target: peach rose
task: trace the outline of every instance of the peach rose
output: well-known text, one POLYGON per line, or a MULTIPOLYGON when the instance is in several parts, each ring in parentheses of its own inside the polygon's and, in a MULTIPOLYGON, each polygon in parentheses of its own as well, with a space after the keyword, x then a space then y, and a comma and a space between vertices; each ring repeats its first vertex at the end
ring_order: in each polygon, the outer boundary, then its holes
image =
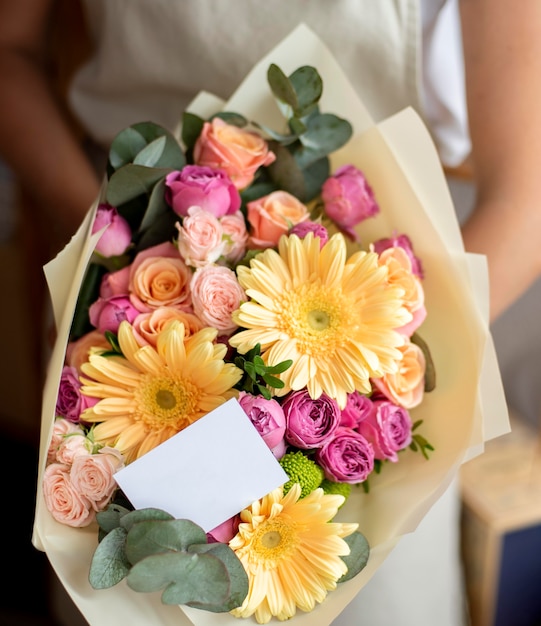
POLYGON ((219 220, 222 227, 223 235, 225 242, 225 247, 223 255, 226 261, 233 264, 238 263, 243 257, 246 251, 248 240, 248 234, 244 217, 241 211, 237 211, 236 213, 224 216, 219 220))
POLYGON ((66 358, 68 365, 75 368, 79 373, 81 370, 80 368, 83 363, 88 361, 89 352, 91 348, 107 350, 111 350, 111 345, 102 333, 97 330, 93 330, 79 338, 78 340, 69 343, 67 347, 66 358))
POLYGON ((223 253, 226 242, 222 240, 223 232, 220 221, 212 214, 196 206, 188 208, 188 216, 182 220, 182 225, 177 223, 178 235, 177 246, 180 254, 187 265, 197 268, 216 262, 223 253))
POLYGON ((79 493, 71 482, 69 466, 57 463, 53 463, 45 469, 43 481, 43 493, 46 506, 56 521, 74 527, 82 527, 87 526, 95 520, 95 512, 90 501, 79 493))
POLYGON ((403 356, 396 373, 390 374, 386 374, 381 378, 372 379, 373 385, 384 395, 393 402, 407 409, 417 406, 422 402, 424 391, 424 378, 426 366, 426 362, 423 351, 415 344, 406 339, 406 343, 398 349, 402 352, 403 356))
POLYGON ((81 428, 77 431, 67 434, 63 439, 58 448, 56 456, 57 461, 62 464, 71 465, 77 456, 85 456, 89 454, 88 442, 85 434, 81 428))
POLYGON ((63 418, 56 418, 53 427, 53 431, 51 441, 49 445, 47 456, 47 463, 49 464, 57 460, 57 453, 66 436, 75 433, 79 433, 84 434, 80 426, 70 421, 63 418))
POLYGON ((134 320, 133 327, 134 335, 137 341, 141 346, 149 344, 156 347, 158 335, 162 332, 166 324, 172 319, 176 319, 183 323, 185 331, 185 340, 203 328, 203 325, 197 316, 192 313, 176 309, 172 307, 161 307, 149 313, 142 313, 134 320))
POLYGON ((140 312, 149 312, 161 306, 172 306, 177 308, 184 309, 190 306, 190 283, 192 272, 180 257, 178 251, 172 243, 167 242, 150 248, 138 254, 131 265, 129 290, 132 303, 140 312))
POLYGON ((238 282, 235 272, 225 266, 207 266, 198 270, 194 273, 191 285, 193 305, 195 314, 201 319, 203 323, 218 330, 218 334, 229 334, 239 327, 232 321, 232 314, 246 298, 244 291, 238 282))
POLYGON ((233 182, 237 189, 243 189, 251 183, 258 168, 269 165, 277 158, 269 149, 266 141, 257 133, 228 124, 221 119, 216 117, 210 122, 205 122, 201 133, 194 146, 193 158, 196 164, 224 170, 233 182))
POLYGON ((424 305, 424 290, 420 278, 414 274, 411 259, 406 250, 401 247, 391 247, 382 251, 379 257, 379 264, 387 266, 388 270, 388 283, 401 287, 404 291, 403 299, 405 308, 412 314, 412 319, 409 323, 397 330, 407 336, 411 336, 422 323, 426 317, 426 309, 424 305))
POLYGON ((130 266, 127 266, 119 270, 105 274, 101 280, 99 296, 103 298, 109 298, 115 296, 127 295, 129 290, 129 286, 130 266))
POLYGON ((90 501, 95 511, 102 510, 108 503, 117 487, 117 484, 113 477, 114 473, 125 465, 121 452, 111 447, 104 447, 96 454, 91 454, 76 457, 72 465, 70 474, 72 485, 82 497, 90 501))
POLYGON ((287 233, 295 225, 309 219, 310 215, 307 207, 292 195, 284 191, 275 191, 266 196, 247 203, 247 219, 251 227, 250 246, 256 248, 262 248, 273 247, 277 245, 281 236, 287 233))

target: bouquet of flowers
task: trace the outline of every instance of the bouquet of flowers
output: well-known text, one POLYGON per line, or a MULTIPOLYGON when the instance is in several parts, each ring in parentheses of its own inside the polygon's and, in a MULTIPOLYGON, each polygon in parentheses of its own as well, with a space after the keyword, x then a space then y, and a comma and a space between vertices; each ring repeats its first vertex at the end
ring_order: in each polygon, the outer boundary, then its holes
MULTIPOLYGON (((255 617, 258 624, 316 613, 328 624, 369 578, 402 533, 412 530, 450 481, 460 463, 484 440, 481 404, 483 363, 496 372, 488 331, 470 286, 477 264, 464 265, 464 250, 447 248, 390 145, 397 120, 358 131, 346 117, 324 109, 327 80, 342 80, 331 58, 309 31, 301 29, 263 60, 226 106, 203 93, 184 114, 178 137, 148 121, 122 130, 111 146, 103 191, 76 237, 48 273, 63 272, 77 260, 71 293, 52 297, 60 327, 46 389, 34 542, 43 549, 89 621, 104 624, 101 606, 113 606, 118 597, 133 607, 134 623, 179 623, 180 617, 199 624, 255 617), (326 77, 312 63, 290 68, 289 46, 303 37, 308 58, 319 52, 326 77)), ((493 432, 506 428, 503 394, 491 391, 498 422, 493 432)), ((348 95, 356 121, 369 119, 355 96, 348 95)), ((411 110, 406 125, 430 145, 411 110)), ((428 169, 438 172, 430 152, 428 169)))

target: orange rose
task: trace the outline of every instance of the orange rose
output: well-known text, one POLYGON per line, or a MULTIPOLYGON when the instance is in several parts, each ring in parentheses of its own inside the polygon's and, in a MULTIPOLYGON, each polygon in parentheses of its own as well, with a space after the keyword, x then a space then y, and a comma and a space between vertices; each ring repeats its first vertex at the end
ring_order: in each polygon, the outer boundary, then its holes
POLYGON ((67 365, 76 368, 80 373, 80 365, 88 360, 89 352, 91 348, 100 348, 104 350, 111 350, 111 345, 104 335, 104 334, 97 330, 93 330, 84 335, 77 340, 68 344, 66 357, 67 365))
POLYGON ((297 198, 285 191, 275 191, 268 195, 248 203, 247 208, 247 218, 251 227, 250 240, 250 246, 254 248, 262 248, 273 247, 277 245, 281 236, 288 233, 293 226, 309 219, 309 212, 306 206, 300 202, 297 198))
POLYGON ((243 189, 251 183, 258 168, 269 165, 277 158, 269 149, 266 141, 256 133, 228 124, 219 118, 215 118, 210 122, 205 122, 203 129, 195 144, 193 156, 196 164, 224 170, 230 178, 237 189, 243 189))
POLYGON ((192 313, 186 312, 170 307, 161 307, 149 313, 142 313, 134 320, 133 325, 134 336, 140 345, 149 344, 156 347, 158 336, 170 320, 176 319, 184 324, 185 331, 184 338, 185 340, 203 328, 202 322, 192 313))

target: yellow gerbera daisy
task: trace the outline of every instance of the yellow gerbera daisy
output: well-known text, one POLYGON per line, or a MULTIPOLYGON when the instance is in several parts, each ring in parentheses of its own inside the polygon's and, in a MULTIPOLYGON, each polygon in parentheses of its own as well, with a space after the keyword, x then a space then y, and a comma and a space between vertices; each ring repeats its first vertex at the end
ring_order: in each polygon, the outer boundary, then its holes
POLYGON ((149 345, 141 347, 135 339, 129 322, 122 322, 119 328, 118 341, 124 357, 106 357, 96 353, 90 355, 89 362, 82 365, 82 393, 102 400, 84 412, 81 419, 87 422, 98 422, 93 431, 96 442, 116 447, 124 454, 127 462, 138 458, 237 394, 232 388, 243 374, 236 366, 223 362, 228 347, 221 343, 213 343, 218 331, 212 328, 205 328, 185 339, 184 325, 177 320, 168 323, 158 337, 156 349, 149 345))
POLYGON ((241 607, 232 611, 233 616, 245 618, 255 614, 258 623, 268 623, 273 615, 282 621, 294 616, 297 608, 308 612, 325 599, 327 592, 336 588, 337 581, 347 572, 347 567, 340 557, 349 554, 349 548, 343 538, 357 530, 358 524, 330 522, 345 499, 342 495, 326 494, 319 488, 300 500, 301 488, 296 482, 284 497, 282 488, 276 489, 240 513, 241 521, 237 535, 229 543, 246 570, 249 580, 249 591, 241 607))
POLYGON ((411 320, 411 315, 403 306, 403 289, 387 282, 387 268, 378 265, 378 255, 373 252, 357 251, 347 260, 346 243, 342 234, 335 234, 320 251, 319 239, 310 234, 302 240, 294 235, 281 238, 278 250, 268 249, 257 255, 251 262, 250 267, 238 266, 238 279, 251 300, 243 304, 233 315, 234 322, 245 329, 229 338, 229 343, 243 354, 260 342, 263 360, 270 366, 291 358, 293 365, 280 376, 285 386, 275 392, 280 395, 307 387, 311 396, 316 399, 324 392, 344 407, 348 393, 355 391, 370 393, 370 378, 396 371, 402 355, 398 348, 405 340, 395 329, 411 320))

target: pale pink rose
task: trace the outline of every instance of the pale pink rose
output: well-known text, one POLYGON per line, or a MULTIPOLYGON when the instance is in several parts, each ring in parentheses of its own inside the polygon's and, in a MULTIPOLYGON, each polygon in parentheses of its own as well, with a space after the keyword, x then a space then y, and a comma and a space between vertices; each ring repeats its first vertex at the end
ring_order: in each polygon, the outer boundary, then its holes
POLYGON ((111 345, 102 333, 97 330, 93 330, 77 339, 78 340, 69 343, 67 347, 66 360, 68 365, 80 371, 81 364, 88 361, 89 352, 91 348, 95 348, 105 350, 111 350, 111 345))
POLYGON ((199 207, 191 207, 188 211, 188 216, 183 219, 182 224, 177 223, 178 235, 177 246, 180 254, 187 265, 197 268, 216 262, 223 253, 226 244, 222 240, 223 232, 220 222, 217 217, 199 207))
POLYGON ((256 171, 262 166, 268 166, 276 159, 275 155, 269 150, 267 142, 258 134, 227 123, 216 116, 211 122, 205 122, 201 133, 194 146, 193 157, 196 164, 224 170, 233 182, 237 189, 244 189, 252 182, 256 171))
POLYGON ((232 319, 232 313, 239 308, 242 302, 247 299, 244 291, 238 282, 236 275, 231 269, 223 266, 207 266, 196 271, 193 276, 191 286, 193 306, 195 313, 205 325, 216 328, 219 334, 230 334, 238 327, 232 319))
POLYGON ((161 307, 149 313, 142 313, 135 319, 132 326, 134 335, 137 341, 141 346, 150 344, 156 348, 158 335, 162 332, 166 324, 172 319, 176 319, 183 323, 185 332, 184 336, 185 340, 203 328, 203 324, 197 316, 192 313, 179 310, 172 307, 161 307))
POLYGON ((70 479, 70 466, 54 463, 45 468, 43 480, 43 491, 46 507, 56 521, 74 527, 82 527, 87 526, 95 520, 95 512, 89 500, 77 492, 70 479))
POLYGON ((131 324, 139 312, 132 304, 128 296, 122 295, 106 298, 100 298, 90 305, 89 310, 89 319, 91 324, 99 331, 103 333, 109 331, 115 334, 118 332, 118 328, 121 322, 125 320, 131 324))
POLYGON ((126 296, 129 292, 129 288, 130 266, 127 266, 115 272, 110 272, 104 275, 101 282, 99 296, 103 298, 109 298, 115 296, 126 296))
POLYGON ((220 218, 220 223, 222 227, 223 237, 225 244, 223 255, 225 259, 228 263, 235 264, 239 262, 245 254, 248 242, 248 234, 244 217, 241 211, 237 211, 236 213, 220 218))
POLYGON ((309 212, 306 206, 295 197, 287 192, 283 191, 276 191, 258 199, 247 203, 247 219, 251 227, 250 232, 250 246, 254 248, 262 248, 273 247, 277 245, 281 236, 286 234, 294 226, 309 219, 309 212))
POLYGON ((70 475, 72 484, 79 494, 90 501, 95 511, 102 510, 109 502, 117 487, 113 474, 124 466, 124 461, 121 452, 111 447, 104 447, 96 454, 91 454, 84 456, 77 456, 73 462, 70 475))
POLYGON ((420 279, 412 271, 411 259, 405 250, 401 247, 393 247, 383 250, 379 256, 379 265, 388 267, 388 276, 387 280, 390 285, 397 286, 403 289, 404 293, 403 297, 403 306, 411 313, 412 317, 411 321, 397 330, 407 336, 411 336, 422 323, 426 317, 426 310, 424 304, 424 290, 420 279))
POLYGON ((167 242, 147 249, 137 255, 132 263, 130 271, 130 298, 134 306, 141 312, 149 312, 161 306, 172 306, 181 309, 185 309, 191 305, 190 296, 190 283, 192 272, 180 257, 178 251, 172 243, 167 242))
POLYGON ((131 229, 127 221, 118 212, 116 208, 106 204, 100 204, 97 209, 92 228, 92 234, 97 232, 106 227, 97 244, 95 249, 98 253, 107 258, 122 255, 131 244, 131 229))
POLYGON ((405 344, 398 348, 403 354, 397 372, 393 374, 389 373, 380 378, 376 378, 372 379, 372 383, 377 390, 389 399, 404 408, 409 409, 419 405, 422 401, 424 393, 424 378, 426 366, 426 362, 423 351, 415 344, 408 340, 405 344))
POLYGON ((76 457, 81 456, 87 456, 89 453, 89 443, 83 430, 78 431, 80 432, 73 432, 68 434, 64 437, 57 450, 56 458, 59 463, 67 465, 71 465, 76 457))
POLYGON ((379 254, 384 250, 391 247, 400 247, 404 249, 410 258, 412 265, 412 272, 422 280, 424 277, 424 272, 421 260, 415 255, 412 243, 410 239, 407 235, 403 234, 401 235, 394 235, 389 238, 384 238, 373 242, 372 246, 373 250, 379 254))
POLYGON ((207 539, 208 543, 214 543, 218 542, 223 543, 228 543, 237 534, 240 522, 240 515, 235 515, 207 533, 207 539))
POLYGON ((63 442, 66 435, 73 433, 79 433, 84 434, 80 426, 70 421, 63 418, 56 418, 53 427, 52 435, 47 454, 47 465, 57 460, 57 453, 60 446, 63 442))

